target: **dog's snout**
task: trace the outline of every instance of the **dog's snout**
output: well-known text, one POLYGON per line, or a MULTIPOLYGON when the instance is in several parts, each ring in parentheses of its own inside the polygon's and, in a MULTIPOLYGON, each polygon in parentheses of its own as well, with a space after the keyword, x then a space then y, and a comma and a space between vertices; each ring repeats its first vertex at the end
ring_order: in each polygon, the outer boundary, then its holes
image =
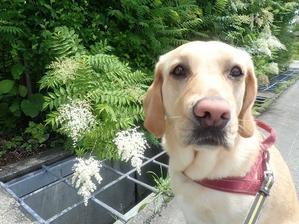
POLYGON ((228 122, 231 114, 229 105, 228 104, 225 100, 219 99, 212 99, 207 98, 200 100, 194 105, 193 110, 194 117, 199 121, 200 126, 204 127, 202 128, 211 127, 224 128, 228 122))

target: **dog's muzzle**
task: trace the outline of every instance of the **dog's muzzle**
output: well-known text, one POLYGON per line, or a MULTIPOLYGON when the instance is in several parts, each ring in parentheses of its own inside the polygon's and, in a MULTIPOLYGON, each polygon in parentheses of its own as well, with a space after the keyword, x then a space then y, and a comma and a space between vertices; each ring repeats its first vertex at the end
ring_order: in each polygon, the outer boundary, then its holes
POLYGON ((216 146, 220 145, 228 147, 226 139, 226 133, 225 129, 230 119, 231 114, 229 105, 224 99, 217 97, 211 98, 204 98, 196 102, 193 108, 194 126, 192 133, 188 141, 188 144, 203 145, 211 145, 216 146))

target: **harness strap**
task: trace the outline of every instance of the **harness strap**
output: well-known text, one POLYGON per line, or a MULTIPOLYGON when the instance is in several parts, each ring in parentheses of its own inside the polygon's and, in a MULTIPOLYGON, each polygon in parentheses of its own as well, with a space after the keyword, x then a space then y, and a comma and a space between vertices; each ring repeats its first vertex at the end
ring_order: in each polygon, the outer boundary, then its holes
POLYGON ((266 170, 265 175, 265 177, 262 185, 259 191, 256 195, 254 200, 243 224, 253 224, 257 223, 258 220, 264 203, 265 203, 266 197, 269 196, 270 190, 274 182, 274 178, 273 174, 270 170, 266 170))
POLYGON ((276 138, 276 134, 274 130, 269 126, 265 123, 259 120, 256 120, 257 125, 265 130, 271 134, 263 141, 261 145, 261 149, 264 153, 265 168, 264 173, 264 179, 260 188, 256 195, 254 200, 247 215, 243 224, 256 224, 260 216, 261 211, 267 197, 270 193, 270 191, 274 183, 274 176, 269 166, 269 155, 268 148, 275 142, 276 138))
POLYGON ((276 134, 274 129, 273 129, 265 123, 257 119, 256 121, 257 126, 268 132, 268 136, 261 142, 260 147, 260 152, 257 159, 255 163, 251 168, 246 174, 245 176, 241 177, 227 177, 219 179, 209 179, 207 178, 199 180, 195 180, 193 181, 205 187, 212 189, 226 192, 244 194, 251 195, 255 196, 260 189, 263 184, 264 180, 264 173, 266 169, 266 163, 269 159, 269 155, 268 150, 274 143, 276 138, 276 134))
POLYGON ((273 145, 276 139, 276 134, 274 129, 273 129, 265 123, 259 120, 256 120, 256 125, 264 130, 270 134, 261 142, 260 147, 261 150, 256 162, 245 176, 246 177, 230 177, 219 179, 209 179, 195 180, 195 182, 205 187, 221 191, 251 195, 255 195, 255 198, 252 204, 243 224, 253 224, 257 223, 262 208, 267 196, 269 196, 270 190, 274 182, 274 177, 272 172, 269 167, 269 153, 268 149, 273 145))

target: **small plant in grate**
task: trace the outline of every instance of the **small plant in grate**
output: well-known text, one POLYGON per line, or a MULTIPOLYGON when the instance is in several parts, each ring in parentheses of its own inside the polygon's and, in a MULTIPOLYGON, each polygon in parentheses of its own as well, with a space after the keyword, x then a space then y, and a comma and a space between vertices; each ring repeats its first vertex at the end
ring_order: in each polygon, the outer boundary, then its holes
POLYGON ((163 195, 169 198, 174 196, 173 192, 171 188, 170 181, 170 176, 164 177, 163 176, 162 169, 161 172, 160 176, 155 173, 151 171, 147 172, 150 174, 151 174, 154 181, 155 182, 155 186, 157 189, 158 190, 157 195, 163 195))
POLYGON ((155 183, 155 187, 157 190, 156 194, 153 196, 153 200, 142 205, 139 209, 139 211, 143 209, 145 207, 150 203, 153 203, 154 207, 154 214, 159 214, 161 211, 166 205, 174 196, 173 192, 170 185, 170 178, 169 176, 165 177, 163 177, 162 168, 160 176, 155 173, 156 172, 150 171, 148 172, 152 177, 155 183))

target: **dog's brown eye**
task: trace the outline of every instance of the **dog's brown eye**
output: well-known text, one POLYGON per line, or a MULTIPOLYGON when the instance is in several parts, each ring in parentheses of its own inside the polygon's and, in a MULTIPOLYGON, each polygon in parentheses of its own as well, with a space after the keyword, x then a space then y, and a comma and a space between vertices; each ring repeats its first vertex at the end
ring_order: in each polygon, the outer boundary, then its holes
POLYGON ((231 69, 230 73, 230 77, 231 76, 235 78, 239 77, 243 75, 242 70, 239 68, 241 67, 235 66, 231 69))
POLYGON ((176 77, 179 78, 183 78, 187 75, 187 71, 182 65, 178 65, 172 70, 171 74, 176 77))

